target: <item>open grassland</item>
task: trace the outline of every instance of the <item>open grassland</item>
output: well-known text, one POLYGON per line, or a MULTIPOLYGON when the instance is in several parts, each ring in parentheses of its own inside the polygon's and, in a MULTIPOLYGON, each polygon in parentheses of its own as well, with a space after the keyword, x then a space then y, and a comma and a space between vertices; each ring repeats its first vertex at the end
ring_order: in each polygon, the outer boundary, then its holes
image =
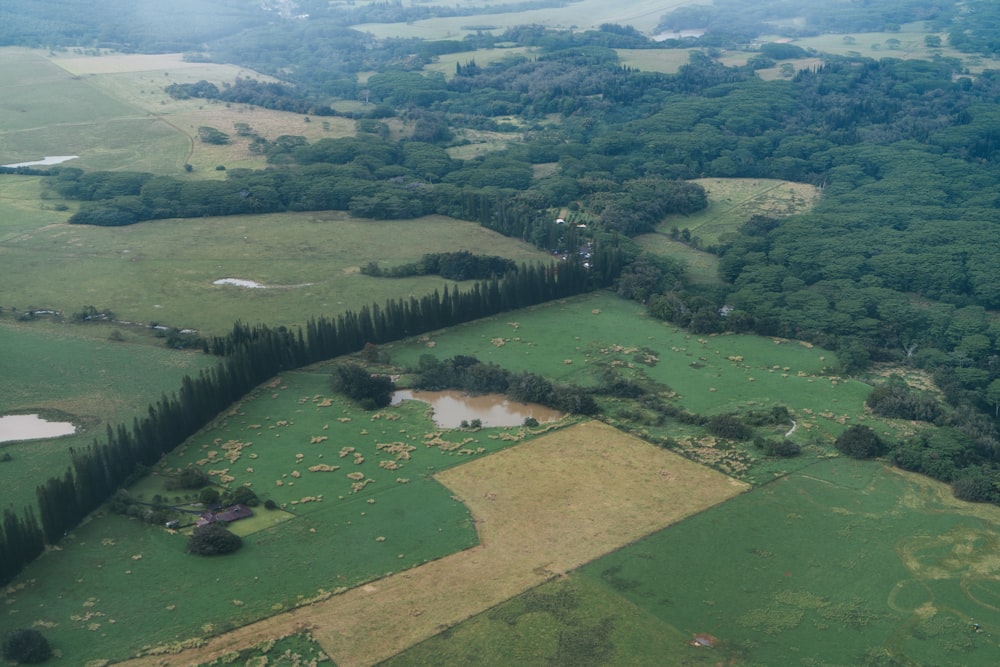
POLYGON ((61 475, 70 464, 69 448, 85 449, 97 438, 104 438, 104 424, 132 423, 133 417, 143 414, 147 406, 159 399, 164 390, 179 387, 183 376, 215 363, 215 359, 200 354, 182 353, 133 341, 113 342, 89 337, 92 330, 86 325, 51 327, 43 323, 22 325, 12 322, 6 314, 0 323, 0 414, 40 413, 59 421, 70 421, 78 426, 77 434, 60 438, 1 444, 0 449, 11 454, 13 461, 0 463, 0 509, 11 507, 18 511, 35 504, 35 489, 50 477, 61 475))
POLYGON ((719 259, 717 255, 701 250, 696 249, 681 241, 672 239, 668 234, 660 233, 651 233, 638 236, 634 239, 642 249, 656 255, 669 257, 682 263, 685 267, 685 276, 692 285, 722 285, 723 283, 718 274, 719 259))
POLYGON ((313 315, 330 314, 412 294, 420 296, 454 283, 432 276, 392 279, 360 275, 359 267, 375 260, 385 267, 417 261, 426 253, 465 250, 502 255, 518 261, 549 261, 549 256, 521 242, 495 234, 473 223, 437 216, 401 221, 358 220, 339 212, 306 213, 156 221, 120 228, 56 225, 23 232, 0 243, 4 266, 0 303, 72 312, 87 304, 111 309, 123 319, 196 329, 205 334, 226 332, 235 320, 273 325, 300 325, 313 315), (270 289, 252 289, 212 283, 225 278, 252 280, 270 289))
POLYGON ((198 650, 127 664, 178 665, 202 662, 256 644, 263 638, 286 635, 293 627, 307 627, 326 653, 341 667, 373 664, 523 591, 624 544, 740 493, 746 486, 668 452, 656 448, 596 422, 587 422, 439 473, 436 477, 471 509, 481 541, 478 546, 219 637, 198 650))
POLYGON ((201 559, 184 553, 186 535, 117 516, 100 517, 77 528, 59 549, 32 563, 3 601, 3 621, 42 622, 53 642, 74 665, 102 658, 126 659, 146 647, 165 647, 214 635, 344 589, 460 551, 477 543, 469 509, 432 477, 432 473, 509 446, 532 435, 522 429, 441 432, 430 420, 422 403, 411 402, 373 414, 329 396, 328 373, 295 372, 262 387, 172 454, 132 491, 140 501, 150 502, 158 494, 171 504, 184 505, 196 500, 196 491, 166 490, 164 480, 174 469, 190 464, 204 469, 217 484, 233 487, 245 484, 280 507, 272 511, 258 506, 254 518, 232 524, 234 532, 245 535, 245 548, 229 557, 201 559))
POLYGON ((466 65, 473 61, 480 67, 485 67, 491 64, 501 62, 507 59, 526 57, 530 58, 537 50, 526 46, 507 48, 478 49, 475 51, 440 55, 435 57, 433 62, 423 67, 424 71, 440 72, 449 80, 454 77, 457 65, 466 65))
POLYGON ((416 366, 422 353, 447 358, 463 353, 514 371, 532 371, 553 379, 586 386, 594 384, 596 376, 612 367, 637 377, 647 377, 672 389, 681 405, 693 412, 712 414, 783 404, 795 411, 814 410, 817 423, 830 422, 820 429, 838 432, 843 428, 833 420, 818 416, 828 409, 856 417, 863 416, 863 397, 871 388, 860 382, 824 375, 824 369, 836 367, 836 358, 829 351, 793 341, 741 335, 698 336, 645 315, 641 306, 604 292, 523 310, 462 325, 418 340, 389 346, 394 363, 416 366))
POLYGON ((692 181, 705 188, 709 203, 706 209, 687 216, 669 216, 659 227, 658 232, 667 233, 673 228, 690 230, 691 235, 699 237, 703 246, 714 245, 725 233, 732 233, 753 216, 757 215, 779 218, 808 211, 818 202, 819 190, 811 185, 774 179, 720 178, 703 178, 692 181))
POLYGON ((837 55, 859 54, 865 57, 875 58, 918 59, 932 60, 937 56, 948 58, 956 58, 973 72, 980 72, 986 69, 996 69, 1000 64, 998 60, 961 52, 949 48, 947 34, 934 32, 928 29, 927 23, 921 21, 902 25, 898 32, 884 32, 841 34, 827 34, 795 40, 793 43, 804 48, 837 55), (924 40, 928 36, 939 36, 942 41, 942 46, 937 48, 927 47, 924 40))
POLYGON ((309 119, 300 114, 268 110, 241 104, 229 105, 202 99, 174 100, 163 89, 173 83, 190 83, 205 80, 218 84, 246 78, 268 81, 272 79, 249 69, 228 65, 184 62, 179 54, 149 55, 105 53, 101 55, 46 54, 42 51, 6 48, 1 51, 6 66, 0 76, 0 164, 41 159, 47 155, 79 155, 70 165, 92 169, 145 171, 180 175, 186 163, 195 168, 192 178, 224 178, 225 172, 216 172, 215 166, 264 168, 264 157, 248 152, 249 138, 237 136, 234 125, 245 122, 257 134, 271 141, 282 135, 301 135, 309 140, 354 135, 354 122, 343 118, 309 119), (201 143, 196 136, 200 126, 213 127, 230 135, 231 144, 220 146, 201 143))
POLYGON ((875 664, 890 657, 907 664, 994 665, 1000 631, 1000 565, 995 548, 1000 539, 1000 513, 996 508, 954 501, 947 486, 891 470, 878 464, 837 460, 819 463, 582 568, 581 575, 597 581, 689 636, 704 632, 719 638, 713 651, 720 659, 735 658, 744 664, 788 664, 808 655, 825 664, 875 664), (979 623, 983 632, 976 633, 971 623, 979 623))
POLYGON ((688 64, 690 59, 690 52, 694 49, 616 49, 622 65, 645 71, 672 74, 677 73, 681 66, 688 64))
POLYGON ((993 666, 1000 643, 1000 564, 995 551, 1000 539, 1000 511, 995 507, 957 502, 945 485, 873 464, 839 459, 826 461, 713 508, 582 567, 567 578, 548 583, 445 632, 389 661, 387 665, 507 664, 503 656, 517 656, 516 664, 788 665, 793 664, 856 665, 895 664, 993 666), (696 635, 712 646, 690 646, 696 635))
POLYGON ((591 386, 609 369, 651 386, 666 400, 689 411, 705 415, 787 407, 795 423, 762 428, 758 434, 765 437, 787 437, 804 446, 804 455, 795 459, 767 459, 747 443, 734 443, 708 436, 702 431, 639 408, 625 400, 607 399, 602 403, 609 420, 652 440, 669 444, 692 458, 754 483, 768 480, 830 455, 832 441, 847 425, 865 423, 889 438, 913 433, 913 423, 875 419, 863 404, 871 390, 870 385, 830 373, 838 365, 833 353, 798 341, 739 335, 698 336, 645 316, 641 306, 604 293, 567 300, 471 323, 413 341, 389 346, 394 363, 415 368, 424 353, 444 359, 463 354, 516 371, 536 372, 560 382, 591 386))
POLYGON ((174 129, 144 110, 107 95, 83 78, 75 76, 51 63, 38 52, 16 49, 3 49, 4 67, 0 77, 0 153, 0 164, 37 160, 48 155, 79 155, 73 164, 83 167, 120 169, 152 169, 156 163, 151 156, 168 165, 171 154, 176 157, 174 168, 179 169, 190 143, 174 129))
POLYGON ((398 37, 429 39, 461 39, 482 29, 499 34, 511 27, 536 24, 551 28, 570 29, 597 29, 601 24, 614 23, 633 26, 639 31, 650 34, 659 22, 661 16, 678 7, 694 4, 705 4, 688 0, 624 0, 612 3, 605 0, 579 0, 560 7, 496 14, 485 14, 448 18, 438 18, 402 23, 372 23, 353 26, 357 30, 371 33, 379 38, 398 37))
POLYGON ((443 667, 464 665, 542 667, 553 665, 644 665, 706 667, 719 665, 719 652, 694 650, 688 644, 691 638, 621 596, 609 593, 603 585, 574 573, 528 591, 381 663, 383 667, 420 667, 431 664, 443 667))

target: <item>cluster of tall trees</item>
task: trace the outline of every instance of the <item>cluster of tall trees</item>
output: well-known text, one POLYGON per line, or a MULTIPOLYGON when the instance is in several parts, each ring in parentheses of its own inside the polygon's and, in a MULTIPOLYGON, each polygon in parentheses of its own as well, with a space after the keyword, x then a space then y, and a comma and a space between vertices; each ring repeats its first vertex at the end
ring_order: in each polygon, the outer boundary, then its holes
POLYGON ((604 271, 589 272, 577 258, 555 266, 524 266, 501 277, 477 282, 467 289, 439 292, 420 298, 390 300, 383 306, 375 305, 329 317, 311 318, 304 331, 236 323, 230 333, 205 342, 206 350, 224 357, 219 364, 195 377, 185 376, 178 392, 163 397, 129 425, 108 426, 105 438, 82 450, 71 450, 72 466, 62 473, 36 488, 40 521, 30 507, 19 514, 5 510, 0 538, 0 585, 7 583, 48 544, 54 544, 115 493, 216 417, 220 412, 261 383, 279 373, 319 361, 359 351, 366 346, 399 339, 505 311, 577 294, 600 286, 604 271))
POLYGON ((474 394, 489 393, 506 394, 511 400, 535 403, 566 412, 581 414, 596 414, 599 410, 594 397, 595 390, 569 385, 558 385, 537 374, 528 372, 514 373, 494 364, 486 364, 471 356, 459 355, 443 361, 429 355, 423 355, 415 372, 414 388, 430 390, 457 389, 474 394))
POLYGON ((438 275, 446 279, 460 281, 478 279, 486 279, 496 276, 501 276, 517 269, 516 263, 508 258, 474 254, 468 251, 424 254, 420 261, 389 268, 381 268, 377 262, 372 262, 361 268, 361 273, 371 276, 396 278, 423 275, 438 275))

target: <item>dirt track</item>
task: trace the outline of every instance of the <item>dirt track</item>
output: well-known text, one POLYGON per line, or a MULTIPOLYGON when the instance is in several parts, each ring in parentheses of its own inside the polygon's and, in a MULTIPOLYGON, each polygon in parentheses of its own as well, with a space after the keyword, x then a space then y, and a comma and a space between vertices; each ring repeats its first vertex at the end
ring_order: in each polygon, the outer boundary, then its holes
POLYGON ((446 471, 436 477, 469 506, 476 521, 481 545, 372 583, 312 605, 283 613, 215 638, 205 646, 174 655, 149 657, 122 663, 133 667, 195 665, 263 641, 307 628, 339 667, 353 667, 377 663, 529 588, 744 491, 747 486, 672 453, 654 447, 597 422, 587 422, 446 471))

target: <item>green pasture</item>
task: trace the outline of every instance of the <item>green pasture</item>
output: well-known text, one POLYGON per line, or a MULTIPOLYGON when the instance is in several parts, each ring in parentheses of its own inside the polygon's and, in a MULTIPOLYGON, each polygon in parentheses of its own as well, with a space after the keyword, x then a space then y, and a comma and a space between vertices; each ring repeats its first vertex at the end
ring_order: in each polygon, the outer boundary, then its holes
POLYGON ((424 66, 424 71, 440 72, 449 80, 454 77, 457 65, 466 65, 473 61, 480 67, 484 67, 493 63, 501 62, 507 59, 524 56, 531 57, 535 50, 528 47, 480 49, 472 52, 453 53, 436 56, 431 64, 424 66))
POLYGON ((773 179, 723 178, 703 178, 693 180, 705 189, 708 197, 708 207, 690 215, 669 215, 658 227, 657 231, 668 234, 674 226, 679 230, 688 229, 693 237, 699 237, 703 246, 715 245, 724 234, 736 232, 740 226, 756 214, 779 218, 807 211, 817 202, 818 196, 817 189, 810 185, 773 179))
POLYGON ((440 664, 504 664, 503 656, 519 656, 518 664, 799 665, 994 665, 1000 644, 1000 568, 995 552, 1000 539, 1000 510, 953 500, 947 486, 891 470, 878 463, 835 459, 816 463, 807 469, 740 496, 595 561, 568 575, 506 602, 395 657, 389 665, 440 664), (690 646, 695 635, 710 635, 711 647, 690 646))
POLYGON ((235 321, 292 326, 301 325, 312 316, 332 314, 400 297, 421 296, 454 284, 433 276, 392 279, 361 276, 358 269, 372 260, 386 267, 417 261, 426 253, 465 250, 501 255, 518 261, 549 261, 550 257, 526 244, 489 231, 476 224, 438 216, 410 220, 364 221, 339 212, 310 213, 152 221, 121 228, 58 225, 36 228, 0 242, 4 279, 0 285, 0 303, 73 312, 85 304, 111 309, 122 319, 196 329, 205 334, 225 334, 235 321), (254 289, 212 283, 225 278, 255 281, 269 289, 254 289))
POLYGON ((4 299, 4 313, 0 321, 0 415, 39 413, 56 421, 70 421, 78 425, 78 434, 57 438, 0 444, 0 449, 11 454, 13 461, 0 463, 0 484, 4 488, 0 508, 12 507, 19 511, 27 505, 35 506, 35 488, 54 475, 60 475, 70 465, 69 448, 86 448, 97 438, 104 439, 105 424, 131 424, 134 417, 140 415, 165 392, 171 392, 178 388, 182 377, 214 364, 218 360, 199 353, 180 353, 149 344, 149 338, 128 334, 123 342, 110 342, 103 326, 76 325, 54 326, 43 322, 19 324, 13 321, 4 299), (103 338, 93 338, 94 332, 105 331, 103 338))
POLYGON ((220 667, 233 664, 249 667, 300 667, 317 664, 334 665, 307 632, 293 635, 277 640, 267 640, 251 648, 240 651, 234 651, 214 660, 199 665, 196 667, 220 667))
POLYGON ((410 341, 387 346, 396 365, 415 368, 421 355, 430 354, 442 359, 464 354, 511 370, 538 373, 555 381, 591 387, 608 368, 658 388, 665 400, 690 412, 706 415, 767 411, 774 406, 786 406, 796 423, 760 427, 756 434, 766 438, 787 437, 804 448, 801 456, 791 459, 768 459, 750 443, 732 443, 707 436, 705 430, 667 419, 626 399, 601 399, 605 417, 612 424, 653 441, 667 443, 696 460, 752 483, 760 483, 803 467, 832 454, 832 440, 850 424, 865 423, 890 439, 914 432, 911 424, 878 419, 866 412, 864 402, 872 388, 867 384, 833 374, 838 362, 832 352, 790 340, 741 335, 698 336, 646 316, 641 306, 605 292, 579 297, 474 322, 410 341))
POLYGON ((685 267, 685 276, 693 285, 721 285, 722 282, 718 275, 718 256, 711 253, 693 248, 689 245, 682 242, 673 240, 667 233, 657 232, 638 236, 634 239, 642 249, 653 254, 672 258, 682 263, 685 267))
POLYGON ((36 160, 49 155, 79 155, 79 159, 71 161, 73 166, 106 169, 162 169, 166 158, 173 155, 180 169, 190 143, 173 128, 144 110, 105 94, 86 77, 73 75, 49 61, 38 52, 16 49, 3 49, 4 67, 0 77, 0 154, 0 164, 36 160))
POLYGON ((579 0, 559 7, 514 12, 428 19, 404 23, 371 23, 352 26, 358 30, 371 33, 379 38, 394 37, 418 38, 431 40, 448 39, 463 39, 466 35, 475 34, 479 28, 498 34, 511 27, 536 24, 558 29, 597 29, 601 24, 614 23, 632 26, 644 33, 651 33, 659 22, 661 16, 677 7, 695 3, 690 0, 670 0, 666 3, 655 0, 624 0, 620 2, 610 3, 605 0, 579 0))
POLYGON ((644 71, 674 74, 678 72, 680 67, 690 62, 690 52, 697 49, 616 49, 622 65, 644 71))
POLYGON ((995 548, 1000 538, 1000 516, 996 509, 954 502, 946 486, 902 475, 879 464, 838 459, 821 462, 801 472, 746 494, 582 568, 579 575, 604 584, 609 595, 619 594, 688 636, 707 632, 720 640, 713 654, 737 658, 743 664, 881 664, 890 656, 900 663, 918 665, 994 665, 1000 632, 998 569, 995 548), (971 623, 980 623, 983 633, 975 633, 971 623))
POLYGON ((817 413, 832 410, 859 416, 868 385, 823 374, 838 365, 832 352, 791 341, 740 335, 699 336, 646 316, 641 305, 601 292, 493 317, 445 330, 421 339, 389 346, 394 363, 415 367, 423 353, 446 359, 463 353, 514 371, 531 371, 559 381, 589 386, 606 367, 619 367, 623 372, 643 375, 674 390, 678 402, 690 411, 711 414, 783 404, 795 411, 809 409, 817 413), (650 351, 656 359, 645 360, 645 350, 650 351))
POLYGON ((609 594, 602 584, 574 574, 533 589, 413 647, 382 663, 384 667, 419 667, 425 665, 497 665, 514 664, 525 667, 557 665, 580 667, 603 665, 662 665, 681 664, 706 667, 717 664, 718 653, 693 651, 686 643, 690 638, 622 596, 609 594))
POLYGON ((0 255, 6 265, 6 244, 14 240, 23 234, 32 232, 45 226, 64 222, 70 214, 67 210, 57 210, 57 207, 72 210, 78 205, 74 202, 67 202, 43 200, 42 177, 0 175, 0 255))
POLYGON ((476 535, 467 509, 431 477, 432 473, 513 444, 530 433, 520 428, 444 432, 435 428, 423 404, 411 401, 373 414, 330 395, 328 371, 301 371, 283 375, 246 398, 169 456, 132 491, 146 503, 161 494, 169 504, 189 504, 195 492, 165 490, 164 480, 173 470, 189 464, 203 467, 217 483, 233 487, 247 483, 262 498, 281 506, 273 511, 257 506, 254 518, 233 523, 233 531, 244 536, 244 549, 229 557, 204 559, 184 553, 186 529, 177 534, 118 516, 106 516, 82 525, 56 550, 30 565, 4 599, 4 622, 41 623, 54 646, 76 665, 99 658, 124 658, 144 648, 216 634, 299 604, 475 545, 476 535))

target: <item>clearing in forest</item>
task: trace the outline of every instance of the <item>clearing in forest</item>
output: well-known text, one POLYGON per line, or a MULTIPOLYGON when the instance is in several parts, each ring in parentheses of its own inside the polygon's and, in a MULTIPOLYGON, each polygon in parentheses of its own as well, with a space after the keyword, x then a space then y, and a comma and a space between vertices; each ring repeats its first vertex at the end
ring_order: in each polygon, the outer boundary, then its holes
POLYGON ((406 648, 542 582, 741 493, 748 486, 668 451, 659 449, 598 422, 588 422, 440 473, 436 477, 472 510, 481 542, 478 546, 287 613, 281 614, 213 639, 203 647, 169 656, 157 656, 126 663, 132 665, 189 665, 306 628, 340 667, 372 664, 388 658, 406 648))

